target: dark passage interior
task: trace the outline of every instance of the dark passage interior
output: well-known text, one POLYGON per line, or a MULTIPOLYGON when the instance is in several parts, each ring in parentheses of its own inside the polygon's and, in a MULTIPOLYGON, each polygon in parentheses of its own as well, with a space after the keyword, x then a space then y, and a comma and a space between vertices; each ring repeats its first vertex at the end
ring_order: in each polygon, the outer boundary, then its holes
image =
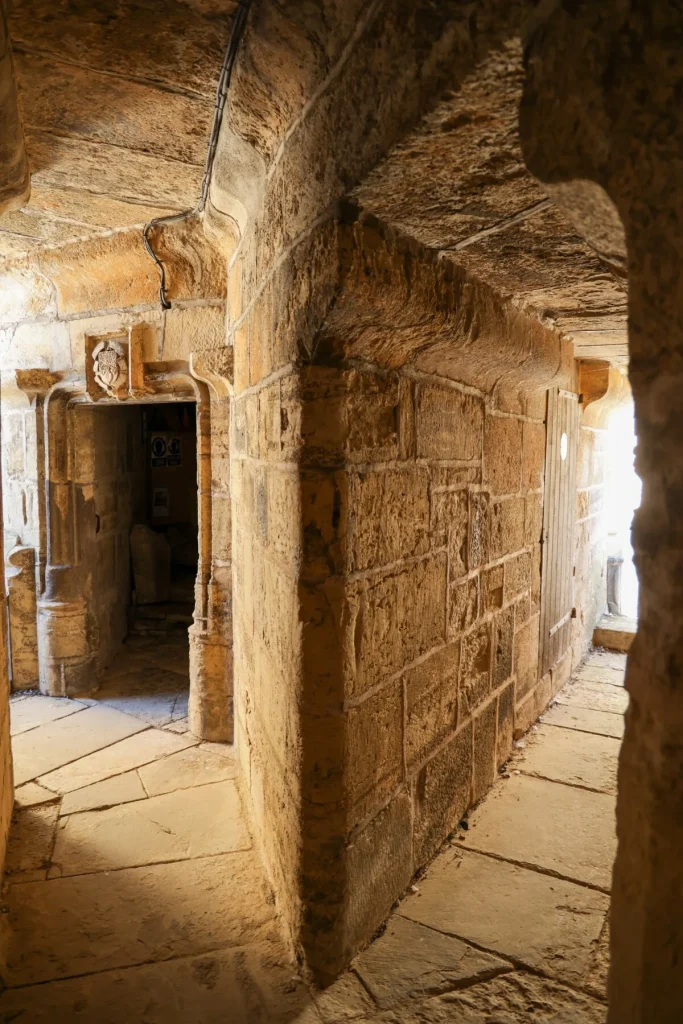
POLYGON ((187 714, 188 668, 188 628, 192 622, 198 553, 197 473, 195 405, 191 401, 111 407, 80 407, 76 414, 85 437, 76 452, 79 479, 92 470, 93 527, 84 537, 83 563, 90 566, 89 579, 97 600, 92 605, 94 633, 98 638, 97 678, 91 696, 119 704, 154 697, 154 724, 165 724, 172 718, 182 718, 187 714))

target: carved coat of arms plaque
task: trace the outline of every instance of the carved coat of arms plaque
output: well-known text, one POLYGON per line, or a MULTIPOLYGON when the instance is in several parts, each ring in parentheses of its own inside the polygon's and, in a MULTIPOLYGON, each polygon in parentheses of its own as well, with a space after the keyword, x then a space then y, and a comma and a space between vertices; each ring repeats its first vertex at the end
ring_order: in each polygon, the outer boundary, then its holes
POLYGON ((92 351, 93 369, 93 375, 96 382, 110 397, 119 397, 119 393, 128 383, 128 368, 127 353, 122 344, 115 339, 107 339, 99 342, 92 351))

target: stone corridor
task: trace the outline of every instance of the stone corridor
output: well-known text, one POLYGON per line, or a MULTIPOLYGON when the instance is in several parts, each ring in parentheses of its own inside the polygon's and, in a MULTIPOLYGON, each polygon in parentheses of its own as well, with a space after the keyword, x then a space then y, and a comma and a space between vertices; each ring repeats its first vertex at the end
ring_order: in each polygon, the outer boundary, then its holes
POLYGON ((215 1024, 378 1022, 393 1024, 604 1024, 609 894, 615 843, 613 822, 617 759, 627 698, 623 685, 625 656, 594 650, 500 773, 500 779, 398 905, 382 934, 354 961, 353 969, 322 994, 306 987, 283 942, 273 898, 253 846, 241 804, 238 774, 228 746, 198 742, 188 733, 184 713, 186 674, 182 643, 159 650, 152 639, 136 638, 126 645, 126 661, 105 680, 96 700, 65 700, 27 693, 11 698, 16 800, 0 919, 7 961, 6 988, 0 1000, 0 1022, 79 1021, 101 1024, 215 1024))

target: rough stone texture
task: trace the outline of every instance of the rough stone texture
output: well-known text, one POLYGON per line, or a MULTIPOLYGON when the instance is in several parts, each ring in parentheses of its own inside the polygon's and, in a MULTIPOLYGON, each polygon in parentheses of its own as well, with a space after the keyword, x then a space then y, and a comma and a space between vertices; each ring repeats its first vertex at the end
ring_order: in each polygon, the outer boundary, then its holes
POLYGON ((354 961, 354 968, 382 1009, 406 1002, 407 998, 434 994, 454 988, 466 979, 469 984, 508 970, 509 965, 460 941, 396 916, 390 922, 381 937, 354 961))
POLYGON ((61 801, 60 810, 60 816, 78 812, 105 808, 145 798, 147 794, 139 776, 136 772, 126 772, 71 792, 64 795, 61 801))
POLYGON ((141 731, 145 728, 144 724, 129 716, 110 708, 102 707, 90 707, 76 715, 71 715, 50 724, 46 724, 15 737, 13 743, 14 771, 17 786, 51 772, 59 767, 141 731))
POLYGON ((617 765, 620 746, 619 740, 587 732, 579 734, 565 730, 557 733, 552 725, 537 727, 519 758, 517 766, 526 774, 554 780, 562 779, 572 784, 601 792, 616 794, 617 765))
MULTIPOLYGON (((533 722, 583 651, 599 598, 600 551, 592 515, 578 517, 573 646, 541 680, 537 679, 545 389, 577 386, 569 336, 581 347, 623 346, 626 300, 623 264, 582 236, 566 201, 554 206, 523 166, 516 115, 523 78, 518 5, 481 1, 465 12, 458 3, 354 3, 255 4, 231 81, 205 222, 192 218, 150 236, 166 267, 173 309, 162 317, 157 307, 158 277, 137 227, 78 243, 51 224, 58 247, 5 265, 0 303, 6 367, 83 376, 86 338, 136 327, 146 369, 182 362, 207 391, 200 440, 201 562, 192 635, 188 726, 206 738, 232 736, 233 629, 237 736, 253 823, 294 942, 321 977, 333 975, 380 924, 392 901, 489 785, 517 735, 533 722), (227 291, 227 335, 218 329, 227 291)), ((170 4, 160 24, 154 0, 146 0, 137 15, 148 43, 120 46, 128 19, 67 12, 66 61, 56 61, 49 13, 39 4, 31 21, 37 43, 27 43, 23 4, 12 18, 21 51, 29 145, 36 157, 36 205, 94 227, 129 227, 127 204, 143 219, 196 193, 209 107, 201 104, 219 46, 222 8, 170 4), (56 96, 64 109, 61 135, 48 127, 56 96), (85 204, 82 191, 105 179, 111 187, 85 204)), ((82 667, 85 608, 68 599, 57 557, 46 573, 61 606, 42 636, 53 654, 52 678, 74 693, 71 657, 82 667)), ((39 510, 46 487, 12 476, 14 513, 46 565, 39 510)), ((68 551, 71 481, 54 474, 56 538, 68 551)), ((172 728, 174 709, 162 693, 146 720, 172 728)), ((45 418, 37 400, 18 434, 29 441, 45 418)), ((11 223, 21 235, 32 212, 11 223)))
POLYGON ((33 878, 44 878, 51 858, 58 812, 56 803, 28 807, 15 812, 5 863, 5 871, 15 879, 29 881, 33 878))
POLYGON ((601 933, 609 902, 606 896, 579 885, 553 878, 506 862, 459 850, 444 852, 419 883, 419 892, 400 903, 400 912, 402 916, 474 943, 477 947, 492 950, 534 969, 545 972, 574 986, 582 987, 593 948, 601 933))
MULTIPOLYGON (((497 815, 495 799, 484 798, 468 832, 461 829, 412 887, 377 939, 354 961, 354 970, 324 990, 308 991, 279 935, 273 895, 243 829, 238 810, 229 799, 211 811, 204 794, 233 784, 205 782, 218 763, 233 770, 232 752, 207 743, 165 757, 154 745, 154 729, 134 737, 149 742, 148 767, 118 775, 37 808, 50 840, 59 814, 66 825, 59 835, 79 833, 78 843, 52 842, 38 870, 9 875, 0 932, 6 987, 0 999, 0 1018, 10 1020, 18 1013, 39 1021, 45 1011, 59 1019, 77 1015, 105 1021, 127 1016, 160 1022, 189 1014, 208 1021, 226 1014, 241 1024, 256 1020, 334 1024, 345 1022, 420 1021, 474 1020, 526 1021, 529 1013, 549 1021, 600 1021, 603 1013, 608 899, 594 888, 556 878, 547 868, 515 865, 503 852, 493 857, 463 849, 462 840, 497 815), (166 797, 146 796, 139 778, 181 787, 182 821, 167 807, 166 797), (153 862, 110 870, 127 847, 127 829, 136 820, 136 852, 153 862), (166 863, 170 844, 182 837, 191 808, 203 815, 202 833, 191 825, 183 856, 166 863), (205 840, 222 844, 231 837, 241 850, 206 855, 205 840), (79 810, 96 795, 105 798, 100 810, 79 810), (109 1017, 108 1003, 115 996, 116 1018, 109 1017), (191 767, 192 777, 182 777, 181 766, 191 767), (148 819, 157 826, 151 833, 143 825, 148 819)), ((394 841, 407 833, 411 802, 401 796, 354 836, 348 863, 353 891, 389 901, 401 878, 406 852, 394 841), (368 853, 381 849, 380 863, 368 853)), ((21 811, 15 826, 12 848, 33 862, 45 841, 21 811)), ((562 858, 567 836, 554 829, 548 858, 562 858)), ((578 839, 593 843, 589 813, 574 823, 578 839)), ((567 778, 548 784, 560 791, 573 789, 570 760, 566 759, 567 778)), ((426 763, 438 780, 447 777, 436 756, 426 763)), ((603 687, 616 690, 608 675, 616 670, 603 664, 603 687)), ((551 728, 537 742, 552 752, 551 728)), ((472 746, 472 722, 461 733, 472 746)), ((362 903, 350 907, 359 917, 368 911, 362 903)), ((514 787, 508 773, 502 787, 514 787)))
MULTIPOLYGON (((194 738, 154 729, 146 729, 142 723, 137 723, 141 728, 134 731, 138 734, 116 742, 114 736, 104 748, 74 759, 62 767, 40 777, 43 784, 55 792, 66 793, 92 786, 114 776, 154 761, 158 757, 176 753, 197 742, 194 738)), ((57 741, 62 743, 62 737, 58 736, 57 741)))
POLYGON ((681 344, 680 266, 681 234, 678 217, 668 213, 678 208, 678 189, 668 185, 681 165, 680 108, 670 100, 680 83, 681 68, 674 56, 681 38, 677 6, 662 1, 645 21, 615 2, 592 10, 582 8, 576 18, 560 8, 544 19, 529 48, 529 72, 523 109, 522 136, 529 166, 541 179, 558 183, 568 206, 578 211, 601 249, 629 262, 629 375, 634 397, 638 437, 638 463, 643 482, 643 498, 634 529, 634 545, 640 578, 640 621, 630 656, 626 684, 631 696, 619 774, 619 851, 616 864, 612 932, 613 965, 610 980, 610 1021, 629 1024, 654 1018, 674 1022, 683 1012, 679 962, 683 940, 680 919, 669 895, 681 885, 680 842, 680 761, 681 701, 677 684, 680 655, 677 585, 681 562, 680 510, 671 503, 680 481, 680 421, 677 398, 681 344), (567 110, 572 110, 571 142, 562 130, 567 110), (571 37, 577 47, 566 61, 566 40, 571 37), (623 70, 613 79, 605 69, 618 66, 623 70), (656 325, 668 323, 665 339, 656 325), (578 59, 578 52, 591 54, 589 61, 578 59), (637 50, 643 60, 630 59, 637 50))
POLYGON ((51 698, 33 693, 23 695, 20 699, 15 698, 10 701, 10 712, 11 734, 17 736, 40 726, 49 724, 85 709, 87 705, 77 701, 60 698, 51 698))
POLYGON ((555 784, 546 780, 515 776, 491 793, 485 811, 479 808, 472 814, 466 845, 480 851, 494 854, 521 864, 533 864, 569 879, 590 884, 605 890, 609 888, 616 845, 613 801, 608 795, 555 784), (525 824, 524 829, 517 826, 522 820, 525 824))
POLYGON ((219 8, 190 7, 180 2, 162 5, 148 0, 131 15, 115 9, 105 19, 93 4, 78 4, 66 12, 58 33, 49 4, 12 3, 9 27, 16 51, 16 70, 33 185, 30 202, 0 228, 0 250, 3 255, 35 250, 39 246, 140 223, 153 217, 192 207, 197 202, 215 88, 235 4, 228 2, 219 8))
POLYGON ((603 1004, 556 983, 521 972, 516 972, 470 988, 464 992, 457 992, 430 1000, 411 1010, 390 1011, 376 1018, 384 1024, 448 1024, 455 1019, 460 1024, 488 1024, 497 1018, 507 1024, 527 1024, 531 1007, 538 1024, 604 1024, 605 1009, 603 1004))

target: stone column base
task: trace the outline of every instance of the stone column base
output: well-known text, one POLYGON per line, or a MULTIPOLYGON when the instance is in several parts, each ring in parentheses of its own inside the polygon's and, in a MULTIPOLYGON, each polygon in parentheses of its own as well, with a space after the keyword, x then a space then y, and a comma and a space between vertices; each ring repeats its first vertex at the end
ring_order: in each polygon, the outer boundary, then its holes
POLYGON ((96 685, 96 670, 93 656, 87 641, 87 610, 85 602, 79 600, 70 602, 43 600, 38 602, 38 633, 39 685, 42 693, 53 696, 74 696, 91 691, 96 685))
POLYGON ((232 668, 232 650, 219 635, 196 632, 191 627, 189 631, 190 655, 190 677, 189 722, 191 733, 207 741, 232 743, 234 738, 232 668))

